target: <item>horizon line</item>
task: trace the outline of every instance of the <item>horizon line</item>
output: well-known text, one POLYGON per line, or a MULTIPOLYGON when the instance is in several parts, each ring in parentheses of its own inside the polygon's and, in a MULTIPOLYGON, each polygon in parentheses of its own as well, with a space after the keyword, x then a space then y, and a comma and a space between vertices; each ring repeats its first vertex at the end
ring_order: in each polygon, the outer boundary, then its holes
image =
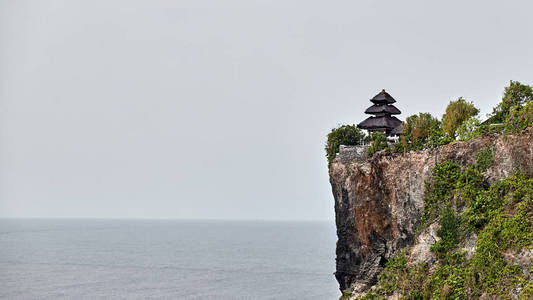
POLYGON ((116 221, 125 220, 135 220, 158 221, 199 221, 242 222, 334 222, 336 219, 234 219, 224 218, 218 219, 210 218, 200 218, 196 219, 192 218, 181 218, 167 217, 163 218, 149 217, 22 217, 18 216, 12 217, 0 216, 0 220, 69 220, 118 220, 116 221))

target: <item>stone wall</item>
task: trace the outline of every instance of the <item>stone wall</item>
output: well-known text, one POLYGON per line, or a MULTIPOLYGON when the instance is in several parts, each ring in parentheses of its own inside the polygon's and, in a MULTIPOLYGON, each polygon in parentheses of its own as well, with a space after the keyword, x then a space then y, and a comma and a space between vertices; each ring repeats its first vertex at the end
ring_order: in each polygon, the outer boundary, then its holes
POLYGON ((365 145, 349 146, 341 145, 339 148, 339 152, 336 156, 335 161, 345 164, 352 162, 362 161, 366 160, 367 154, 366 156, 369 146, 370 145, 365 145))

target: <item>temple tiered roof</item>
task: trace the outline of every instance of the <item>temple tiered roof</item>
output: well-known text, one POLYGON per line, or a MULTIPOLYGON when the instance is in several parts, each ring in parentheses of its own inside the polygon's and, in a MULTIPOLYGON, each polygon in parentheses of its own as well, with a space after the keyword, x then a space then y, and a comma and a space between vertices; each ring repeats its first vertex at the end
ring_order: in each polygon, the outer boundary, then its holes
POLYGON ((391 130, 402 124, 402 120, 401 122, 398 118, 391 116, 379 116, 375 117, 370 117, 365 120, 358 125, 359 128, 370 130, 375 129, 389 129, 391 130))
POLYGON ((365 113, 375 115, 366 119, 357 125, 360 129, 365 129, 371 132, 381 132, 387 135, 399 135, 402 130, 402 121, 391 115, 397 115, 402 113, 393 105, 391 104, 397 102, 392 96, 383 90, 369 101, 375 104, 365 110, 365 113))
POLYGON ((383 89, 383 90, 371 99, 370 101, 377 104, 391 104, 396 102, 396 100, 389 94, 383 89))
POLYGON ((395 107, 394 105, 381 105, 375 104, 367 109, 365 112, 366 114, 370 114, 387 113, 392 115, 397 114, 401 114, 400 110, 395 107))

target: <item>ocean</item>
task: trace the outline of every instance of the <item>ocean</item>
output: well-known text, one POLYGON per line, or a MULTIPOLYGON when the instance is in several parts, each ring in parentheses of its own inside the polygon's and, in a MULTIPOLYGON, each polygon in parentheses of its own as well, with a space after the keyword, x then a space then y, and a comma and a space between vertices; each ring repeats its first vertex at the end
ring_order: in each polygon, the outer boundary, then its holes
POLYGON ((0 298, 5 299, 225 299, 337 299, 341 296, 333 274, 335 267, 335 227, 333 222, 276 222, 214 221, 140 220, 59 219, 0 219, 0 298))

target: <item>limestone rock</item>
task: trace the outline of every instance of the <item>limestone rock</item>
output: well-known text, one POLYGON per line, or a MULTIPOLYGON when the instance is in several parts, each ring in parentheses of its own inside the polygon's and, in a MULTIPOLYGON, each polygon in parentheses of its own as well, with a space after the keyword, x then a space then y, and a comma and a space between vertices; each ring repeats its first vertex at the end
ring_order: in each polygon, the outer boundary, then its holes
MULTIPOLYGON (((533 128, 518 135, 495 135, 465 142, 458 142, 440 147, 436 149, 388 155, 382 152, 377 153, 370 159, 363 160, 356 154, 351 158, 347 155, 335 160, 329 169, 330 181, 335 201, 336 222, 338 239, 336 253, 336 275, 341 291, 350 291, 356 294, 368 291, 377 281, 377 277, 389 258, 405 247, 413 246, 409 260, 430 262, 434 259, 428 249, 436 240, 435 227, 415 238, 415 232, 423 212, 423 203, 424 183, 431 178, 431 169, 438 163, 451 160, 462 166, 474 164, 476 154, 485 147, 494 146, 496 158, 492 166, 485 172, 488 182, 492 183, 511 175, 516 170, 533 175, 533 128)), ((467 252, 473 246, 469 244, 463 246, 467 252)), ((474 237, 470 239, 475 243, 474 237)))

